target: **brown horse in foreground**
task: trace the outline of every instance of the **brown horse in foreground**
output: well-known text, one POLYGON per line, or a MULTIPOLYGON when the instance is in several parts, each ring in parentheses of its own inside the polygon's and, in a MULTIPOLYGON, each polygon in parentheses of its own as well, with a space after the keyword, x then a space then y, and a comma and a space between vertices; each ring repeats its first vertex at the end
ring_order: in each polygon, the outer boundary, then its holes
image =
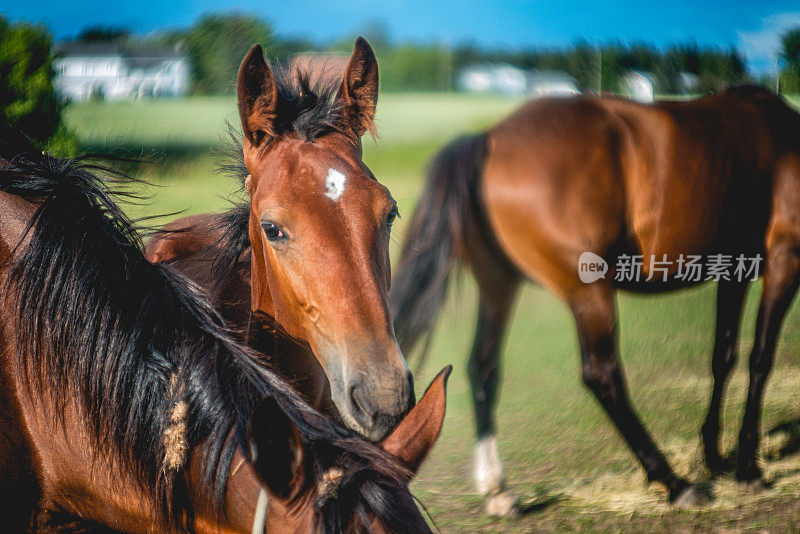
POLYGON ((781 323, 800 282, 800 117, 778 97, 761 88, 741 87, 694 101, 643 105, 624 100, 583 97, 539 100, 527 104, 484 134, 458 139, 440 152, 432 163, 428 183, 412 220, 391 292, 397 337, 406 353, 430 330, 445 293, 447 275, 455 259, 464 262, 475 276, 480 292, 478 326, 469 364, 477 426, 476 480, 481 491, 496 498, 488 503, 498 511, 508 511, 512 501, 505 492, 495 436, 494 409, 497 397, 501 340, 520 280, 531 279, 551 289, 565 301, 574 315, 581 349, 583 379, 640 461, 649 479, 666 485, 671 503, 688 506, 705 499, 689 482, 677 476, 640 421, 629 400, 617 349, 616 288, 654 292, 719 278, 711 402, 702 431, 706 463, 717 471, 725 466, 718 449, 720 410, 726 379, 735 362, 740 313, 751 272, 744 278, 731 267, 727 279, 715 275, 720 258, 735 264, 738 257, 752 258, 747 271, 762 257, 763 289, 750 365, 750 385, 740 434, 736 479, 748 483, 760 483, 761 473, 756 461, 761 402, 781 323), (699 276, 686 277, 688 257, 698 255, 708 266, 699 276), (640 274, 632 277, 629 267, 638 256, 640 274))
POLYGON ((100 181, 89 164, 57 160, 31 149, 23 154, 0 153, 0 428, 0 513, 5 531, 156 532, 251 532, 259 487, 264 483, 269 496, 268 532, 306 531, 337 532, 430 532, 406 484, 439 434, 444 413, 444 384, 448 371, 440 375, 427 395, 378 448, 307 406, 287 383, 263 365, 261 358, 234 342, 221 318, 191 283, 170 268, 149 263, 142 254, 135 229, 113 201, 112 181, 100 181), (246 425, 259 399, 265 399, 250 425, 251 444, 261 482, 248 458, 246 425))
POLYGON ((347 426, 375 441, 385 436, 414 403, 412 376, 396 343, 388 305, 390 274, 388 243, 397 205, 386 188, 378 182, 362 161, 361 135, 374 129, 373 121, 378 93, 378 67, 369 44, 359 37, 343 78, 337 81, 329 75, 310 81, 311 72, 274 70, 265 63, 260 45, 252 48, 243 61, 238 76, 238 102, 243 131, 243 165, 236 165, 249 195, 248 202, 223 215, 211 214, 188 217, 171 223, 147 245, 147 256, 153 261, 171 264, 213 295, 229 323, 252 333, 249 343, 262 350, 259 331, 277 332, 282 340, 281 358, 275 362, 312 404, 331 413, 338 413, 347 426), (251 309, 258 324, 251 325, 251 309))

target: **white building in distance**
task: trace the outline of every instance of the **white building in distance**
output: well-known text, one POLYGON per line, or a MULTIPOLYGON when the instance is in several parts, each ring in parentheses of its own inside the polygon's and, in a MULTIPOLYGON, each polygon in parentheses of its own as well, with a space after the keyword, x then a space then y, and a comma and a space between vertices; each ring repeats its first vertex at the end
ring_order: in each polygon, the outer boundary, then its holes
POLYGON ((469 92, 487 92, 511 95, 522 95, 527 91, 528 79, 527 73, 523 70, 507 64, 479 64, 462 69, 457 76, 456 85, 459 90, 469 92))
POLYGON ((54 64, 56 73, 55 88, 61 97, 68 100, 84 100, 95 98, 110 100, 181 96, 187 94, 190 87, 190 65, 184 54, 168 49, 139 49, 112 43, 64 43, 57 46, 54 64))
POLYGON ((534 71, 529 78, 529 93, 532 98, 548 97, 569 96, 575 95, 580 93, 576 80, 566 73, 558 71, 534 71))
POLYGON ((512 65, 502 64, 480 64, 464 68, 459 72, 456 83, 459 90, 469 92, 497 93, 501 94, 522 96, 527 94, 534 98, 546 96, 567 96, 576 94, 580 92, 574 79, 565 73, 556 71, 536 71, 529 73, 512 65))
POLYGON ((653 74, 648 72, 630 71, 624 75, 621 85, 621 93, 633 100, 644 103, 654 102, 655 97, 655 78, 653 74))

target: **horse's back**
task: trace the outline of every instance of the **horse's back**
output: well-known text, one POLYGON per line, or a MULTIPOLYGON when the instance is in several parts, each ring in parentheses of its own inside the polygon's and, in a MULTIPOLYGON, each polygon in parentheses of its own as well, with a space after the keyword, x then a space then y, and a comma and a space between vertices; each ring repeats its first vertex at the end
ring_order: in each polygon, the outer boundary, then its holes
POLYGON ((725 93, 690 102, 664 102, 648 106, 620 101, 603 101, 603 105, 619 118, 622 143, 620 150, 621 173, 626 193, 626 212, 631 232, 644 255, 677 255, 683 253, 705 253, 713 249, 744 248, 751 250, 759 247, 769 215, 770 182, 776 147, 772 122, 759 102, 733 94, 725 93))
POLYGON ((179 260, 192 255, 200 253, 220 240, 222 233, 215 222, 219 218, 218 214, 209 213, 189 216, 177 219, 165 225, 146 243, 145 254, 149 261, 165 263, 179 260))
POLYGON ((530 276, 560 292, 572 283, 569 276, 583 251, 606 249, 612 245, 623 228, 625 200, 617 159, 619 142, 613 115, 587 97, 547 99, 530 102, 488 132, 486 161, 480 188, 485 210, 498 240, 513 261, 530 276))
POLYGON ((756 90, 751 94, 733 91, 691 102, 667 102, 645 105, 619 99, 575 98, 538 100, 524 106, 489 132, 487 159, 481 193, 494 230, 507 252, 527 273, 561 292, 577 283, 576 268, 581 252, 590 251, 602 255, 621 244, 644 255, 703 253, 733 247, 753 251, 761 247, 770 209, 771 175, 776 154, 780 149, 780 125, 783 118, 780 103, 756 90))
POLYGON ((249 254, 245 256, 231 272, 223 272, 213 268, 217 261, 220 247, 228 246, 224 241, 224 232, 220 223, 221 214, 209 213, 181 218, 167 224, 154 236, 145 245, 145 255, 149 261, 169 265, 187 277, 205 291, 218 306, 219 310, 229 322, 239 328, 246 324, 250 315, 249 254))

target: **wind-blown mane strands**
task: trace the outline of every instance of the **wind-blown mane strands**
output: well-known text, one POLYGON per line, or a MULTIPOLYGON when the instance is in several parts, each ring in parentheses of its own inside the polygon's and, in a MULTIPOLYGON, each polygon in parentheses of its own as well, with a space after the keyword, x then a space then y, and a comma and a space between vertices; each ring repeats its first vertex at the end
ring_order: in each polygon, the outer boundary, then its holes
POLYGON ((304 139, 311 141, 333 131, 348 132, 350 127, 344 108, 336 98, 340 85, 335 77, 325 76, 323 72, 314 73, 311 69, 298 66, 286 66, 272 64, 271 68, 277 85, 278 95, 277 115, 274 126, 276 136, 291 130, 304 139))
MULTIPOLYGON (((367 505, 387 527, 402 533, 414 515, 402 498, 408 474, 386 453, 339 426, 304 403, 289 385, 267 369, 258 356, 236 343, 220 317, 191 283, 168 267, 149 263, 144 257, 136 230, 114 201, 115 185, 125 185, 127 177, 107 172, 105 182, 94 173, 100 168, 84 160, 60 160, 33 151, 0 163, 0 190, 38 203, 26 236, 13 252, 2 296, 15 304, 19 369, 34 395, 47 396, 56 409, 55 418, 63 417, 71 398, 86 422, 98 462, 108 460, 118 471, 128 473, 149 497, 168 530, 185 529, 191 518, 183 468, 164 469, 167 456, 165 433, 171 428, 176 402, 185 402, 185 443, 190 451, 202 443, 205 451, 202 459, 203 481, 219 513, 224 513, 224 497, 231 461, 237 448, 247 456, 246 425, 259 398, 272 397, 305 443, 309 488, 329 467, 340 466, 356 501, 348 502, 354 514, 367 505), (171 380, 177 380, 181 388, 170 388, 171 380), (380 503, 393 502, 388 509, 380 503)), ((325 507, 319 507, 321 524, 330 524, 325 507)))
MULTIPOLYGON (((249 199, 240 199, 232 200, 232 206, 218 218, 214 222, 221 235, 219 242, 210 247, 214 253, 213 271, 217 280, 223 280, 235 270, 240 259, 250 246, 248 227, 250 212, 250 206, 249 199)), ((249 174, 244 162, 242 143, 242 131, 231 124, 226 123, 227 139, 222 150, 223 163, 218 166, 217 171, 220 175, 225 175, 237 181, 240 185, 239 189, 244 190, 247 178, 249 174)))

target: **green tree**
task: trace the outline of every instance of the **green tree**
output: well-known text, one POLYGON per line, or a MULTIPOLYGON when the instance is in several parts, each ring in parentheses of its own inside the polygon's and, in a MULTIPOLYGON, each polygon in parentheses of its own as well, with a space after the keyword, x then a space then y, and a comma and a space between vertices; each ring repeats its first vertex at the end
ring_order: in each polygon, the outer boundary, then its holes
POLYGON ((85 42, 100 42, 119 41, 129 37, 130 33, 126 28, 109 26, 101 26, 90 26, 83 29, 76 39, 76 41, 85 42))
POLYGON ((711 92, 721 90, 728 86, 740 83, 746 79, 746 70, 744 60, 736 49, 732 48, 727 50, 723 49, 704 49, 699 52, 699 68, 698 72, 699 80, 699 92, 711 92))
POLYGON ((625 73, 623 68, 622 61, 625 51, 624 47, 618 44, 604 46, 601 50, 602 83, 601 87, 603 91, 618 91, 620 88, 620 82, 625 73))
POLYGON ((51 49, 52 41, 50 36, 44 28, 24 23, 10 23, 4 18, 0 17, 0 125, 18 130, 42 146, 48 145, 60 152, 72 152, 78 147, 74 139, 66 130, 61 121, 61 109, 53 84, 53 59, 51 49))
POLYGON ((449 85, 452 78, 452 62, 449 51, 443 47, 432 45, 426 46, 404 45, 392 49, 379 56, 382 89, 389 91, 444 91, 450 89, 449 85))
POLYGON ((677 94, 679 87, 679 77, 683 66, 680 54, 676 51, 672 49, 661 55, 654 69, 655 83, 656 92, 662 94, 677 94))
POLYGON ((627 70, 633 70, 645 72, 654 72, 659 59, 659 51, 652 45, 642 43, 638 43, 629 47, 622 59, 622 65, 627 70))
POLYGON ((254 17, 243 15, 207 15, 188 31, 186 38, 188 53, 194 67, 194 91, 198 93, 213 94, 232 93, 235 89, 235 82, 238 68, 245 54, 253 44, 261 44, 267 51, 273 44, 273 36, 271 28, 266 22, 254 17))
POLYGON ((783 68, 780 74, 780 86, 782 91, 792 93, 796 93, 800 92, 800 26, 787 31, 783 34, 781 42, 780 59, 783 63, 783 68))
POLYGON ((577 80, 579 87, 584 90, 589 89, 598 90, 598 70, 600 67, 600 56, 597 50, 585 41, 579 40, 567 55, 566 59, 568 73, 577 80))
POLYGON ((314 50, 315 47, 312 41, 305 39, 298 38, 294 39, 284 39, 276 40, 266 52, 270 59, 287 65, 291 60, 293 56, 307 51, 314 50))
POLYGON ((788 65, 794 67, 800 67, 800 27, 796 27, 784 33, 781 40, 782 47, 781 45, 780 57, 788 65))

